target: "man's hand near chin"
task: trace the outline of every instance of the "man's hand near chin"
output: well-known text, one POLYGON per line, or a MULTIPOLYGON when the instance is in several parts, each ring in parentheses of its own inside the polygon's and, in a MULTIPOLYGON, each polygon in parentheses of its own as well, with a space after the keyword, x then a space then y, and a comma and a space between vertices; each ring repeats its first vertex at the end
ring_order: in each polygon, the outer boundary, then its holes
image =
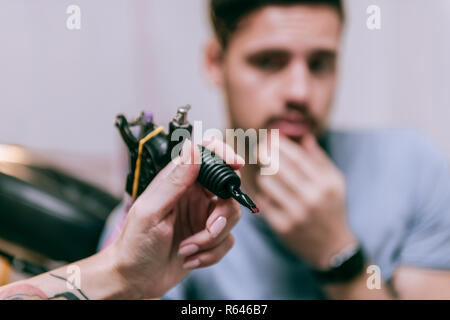
MULTIPOLYGON (((259 175, 256 179, 257 190, 255 200, 261 208, 265 220, 291 250, 308 263, 312 268, 320 271, 330 269, 332 258, 347 248, 358 247, 358 240, 350 229, 347 219, 346 196, 346 185, 345 178, 319 146, 315 138, 310 134, 303 138, 301 143, 296 143, 281 135, 279 146, 279 170, 277 174, 265 176, 259 175)), ((403 274, 407 272, 423 280, 423 289, 435 292, 436 279, 449 281, 449 273, 442 273, 440 277, 426 269, 418 269, 414 273, 410 268, 400 267, 393 278, 394 289, 384 284, 380 290, 369 290, 367 286, 367 279, 369 275, 363 270, 349 281, 336 284, 324 284, 323 288, 330 298, 341 299, 394 299, 394 290, 398 297, 411 297, 406 293, 412 291, 403 274)), ((449 291, 446 297, 450 297, 449 291)))
POLYGON ((308 261, 314 267, 320 269, 326 269, 332 256, 351 244, 357 242, 347 225, 345 197, 345 181, 343 176, 322 151, 312 136, 305 136, 301 145, 295 143, 281 135, 279 147, 279 170, 277 174, 264 176, 260 175, 257 179, 257 184, 260 192, 256 200, 264 210, 264 216, 273 229, 278 233, 289 247, 308 261))

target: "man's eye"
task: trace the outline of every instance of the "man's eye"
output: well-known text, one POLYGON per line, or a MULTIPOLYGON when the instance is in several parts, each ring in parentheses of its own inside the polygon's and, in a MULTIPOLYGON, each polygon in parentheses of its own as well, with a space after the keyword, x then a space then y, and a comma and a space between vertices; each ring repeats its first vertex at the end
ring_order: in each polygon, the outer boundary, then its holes
POLYGON ((334 71, 334 63, 332 59, 320 58, 316 59, 314 59, 310 61, 309 66, 311 72, 315 74, 325 74, 330 73, 334 71))
POLYGON ((266 55, 261 55, 263 56, 258 56, 250 57, 249 59, 249 63, 255 67, 263 71, 268 72, 275 72, 281 70, 288 62, 288 61, 287 57, 282 56, 266 55))

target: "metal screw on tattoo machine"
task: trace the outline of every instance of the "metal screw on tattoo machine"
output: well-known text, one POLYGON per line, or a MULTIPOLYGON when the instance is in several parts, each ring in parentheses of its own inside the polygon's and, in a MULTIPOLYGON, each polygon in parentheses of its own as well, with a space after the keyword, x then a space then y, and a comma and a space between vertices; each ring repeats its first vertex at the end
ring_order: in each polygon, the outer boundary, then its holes
MULTIPOLYGON (((169 134, 164 134, 164 128, 155 124, 151 113, 143 113, 136 119, 129 122, 124 115, 117 115, 115 124, 129 150, 130 162, 130 172, 127 177, 126 190, 134 199, 140 196, 155 177, 171 160, 173 153, 178 154, 185 139, 192 135, 192 125, 186 120, 190 105, 179 108, 175 117, 169 124, 169 134), (137 129, 136 135, 132 132, 137 129)), ((216 154, 203 146, 199 145, 202 162, 198 178, 200 184, 217 196, 223 199, 233 198, 254 213, 260 212, 248 195, 240 190, 241 180, 231 167, 227 164, 216 154)))

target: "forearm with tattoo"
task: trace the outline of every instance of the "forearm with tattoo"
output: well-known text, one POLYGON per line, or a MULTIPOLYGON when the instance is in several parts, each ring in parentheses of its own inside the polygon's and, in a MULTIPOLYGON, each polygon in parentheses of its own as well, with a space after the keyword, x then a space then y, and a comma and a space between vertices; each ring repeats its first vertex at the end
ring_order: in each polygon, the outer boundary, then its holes
POLYGON ((61 287, 61 292, 57 293, 58 290, 54 293, 49 294, 40 289, 36 286, 23 282, 12 284, 4 288, 0 289, 0 300, 90 300, 85 293, 84 293, 68 280, 63 277, 50 273, 42 276, 47 278, 46 285, 48 287, 57 288, 61 287), (71 285, 75 290, 68 290, 66 285, 71 285))

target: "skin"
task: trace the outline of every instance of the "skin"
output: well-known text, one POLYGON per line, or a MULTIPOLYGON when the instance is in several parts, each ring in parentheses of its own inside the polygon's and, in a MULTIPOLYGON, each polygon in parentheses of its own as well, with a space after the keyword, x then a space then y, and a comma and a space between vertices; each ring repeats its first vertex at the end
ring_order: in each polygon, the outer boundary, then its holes
MULTIPOLYGON (((242 171, 244 188, 260 207, 267 222, 286 244, 313 267, 319 269, 327 269, 330 265, 330 258, 345 248, 358 243, 347 222, 346 200, 346 183, 342 174, 316 142, 327 126, 336 85, 338 70, 337 61, 341 39, 342 22, 337 12, 331 6, 302 4, 286 6, 266 6, 251 13, 242 19, 237 30, 231 37, 226 48, 222 47, 215 37, 210 40, 206 49, 206 65, 210 78, 222 91, 227 103, 230 123, 233 128, 280 129, 280 141, 279 172, 271 176, 260 176, 258 166, 248 166, 242 171)), ((450 298, 450 272, 405 266, 399 266, 392 279, 392 286, 383 283, 381 290, 369 290, 366 285, 368 274, 363 273, 348 283, 323 287, 329 297, 339 299, 394 299, 450 298)))
MULTIPOLYGON (((0 288, 0 299, 34 299, 152 299, 161 297, 193 269, 206 267, 216 263, 230 250, 234 242, 230 232, 241 216, 240 206, 232 199, 225 200, 217 199, 196 181, 201 166, 194 161, 199 158, 199 148, 188 141, 184 145, 181 157, 174 159, 152 182, 143 194, 138 198, 129 211, 125 225, 119 237, 106 249, 91 257, 73 264, 81 270, 81 288, 68 291, 67 284, 72 284, 67 272, 69 265, 45 274, 0 288)), ((205 142, 205 146, 220 156, 235 170, 242 168, 244 161, 221 142, 214 140, 205 142)))

